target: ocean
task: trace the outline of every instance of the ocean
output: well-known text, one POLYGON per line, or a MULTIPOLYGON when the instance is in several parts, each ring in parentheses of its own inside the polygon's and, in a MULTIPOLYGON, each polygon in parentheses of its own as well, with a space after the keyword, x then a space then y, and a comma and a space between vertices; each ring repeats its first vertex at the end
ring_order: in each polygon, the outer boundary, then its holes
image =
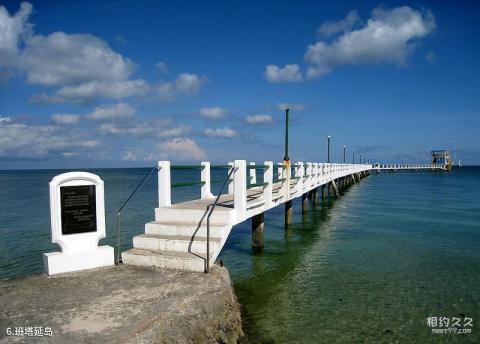
MULTIPOLYGON (((451 173, 418 173, 374 174, 347 189, 338 200, 320 201, 314 206, 310 201, 308 213, 301 215, 300 200, 294 201, 294 222, 286 228, 283 223, 283 206, 275 208, 265 214, 265 248, 259 252, 251 249, 251 227, 249 221, 235 226, 219 258, 230 272, 239 301, 245 308, 247 343, 451 343, 480 342, 480 193, 480 167, 455 168, 451 173), (440 328, 440 317, 444 322, 460 320, 461 328, 470 328, 472 333, 432 333, 432 328, 440 328)), ((48 181, 64 170, 29 170, 25 171, 0 171, 0 278, 26 275, 43 271, 42 253, 60 250, 57 244, 51 244, 48 181)), ((114 246, 117 210, 149 169, 87 169, 100 176, 105 182, 107 237, 99 243, 114 246)), ((131 248, 133 236, 144 232, 144 223, 152 221, 158 197, 155 173, 131 200, 122 214, 122 251, 131 248)), ((198 198, 199 187, 174 188, 172 196, 174 202, 198 198)), ((174 180, 197 180, 199 171, 175 171, 174 180)), ((213 173, 220 178, 224 170, 213 173)))

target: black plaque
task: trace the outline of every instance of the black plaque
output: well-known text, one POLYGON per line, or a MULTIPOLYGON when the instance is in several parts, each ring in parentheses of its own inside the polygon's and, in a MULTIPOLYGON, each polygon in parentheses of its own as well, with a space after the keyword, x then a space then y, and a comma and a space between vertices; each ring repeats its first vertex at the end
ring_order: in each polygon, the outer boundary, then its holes
POLYGON ((95 185, 82 185, 80 186, 64 186, 60 187, 62 230, 63 235, 77 234, 82 233, 93 232, 97 231, 96 202, 95 185))

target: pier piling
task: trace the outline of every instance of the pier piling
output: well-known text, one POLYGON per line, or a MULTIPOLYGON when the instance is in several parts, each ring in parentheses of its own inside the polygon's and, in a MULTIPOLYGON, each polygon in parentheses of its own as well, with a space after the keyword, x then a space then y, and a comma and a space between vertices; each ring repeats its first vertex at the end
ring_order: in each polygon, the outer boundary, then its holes
POLYGON ((314 205, 317 203, 317 194, 318 188, 316 188, 312 190, 312 201, 314 205))
POLYGON ((291 224, 293 216, 293 213, 292 200, 288 200, 290 201, 285 202, 285 225, 287 225, 291 224))
POLYGON ((332 180, 330 184, 334 192, 335 197, 338 197, 339 196, 339 192, 337 186, 335 182, 335 180, 332 180))
POLYGON ((263 212, 259 214, 252 217, 252 248, 256 249, 260 249, 264 247, 264 214, 263 212))
POLYGON ((302 214, 305 214, 307 211, 307 193, 303 193, 305 194, 302 194, 302 214))

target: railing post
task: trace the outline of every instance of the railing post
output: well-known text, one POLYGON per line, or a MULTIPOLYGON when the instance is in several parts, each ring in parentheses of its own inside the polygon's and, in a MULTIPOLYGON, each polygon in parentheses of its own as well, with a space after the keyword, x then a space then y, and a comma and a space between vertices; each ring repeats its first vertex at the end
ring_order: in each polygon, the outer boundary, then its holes
POLYGON ((296 164, 295 173, 295 177, 300 179, 297 179, 297 186, 296 184, 297 195, 302 195, 303 193, 303 184, 304 168, 304 164, 303 162, 299 162, 296 164))
POLYGON ((170 161, 158 161, 158 187, 159 207, 166 207, 171 206, 171 184, 170 165, 170 161))
POLYGON ((292 174, 291 176, 292 168, 291 161, 284 161, 284 164, 283 177, 285 180, 283 187, 282 194, 283 192, 283 200, 284 202, 288 202, 291 198, 290 193, 291 195, 291 180, 292 174))
POLYGON ((203 168, 201 172, 201 181, 205 183, 201 186, 201 199, 211 198, 215 196, 211 193, 211 177, 210 162, 201 162, 201 166, 203 166, 203 168))
POLYGON ((306 174, 307 178, 306 179, 305 178, 306 184, 308 191, 310 191, 312 183, 312 166, 312 162, 307 162, 306 165, 306 174))
POLYGON ((325 163, 321 163, 320 166, 320 174, 321 172, 320 179, 320 183, 323 184, 324 184, 325 180, 325 176, 326 170, 325 163))
POLYGON ((257 183, 256 179, 256 175, 255 162, 250 162, 249 165, 254 167, 249 169, 250 184, 255 184, 257 183))
POLYGON ((264 171, 263 177, 263 181, 264 183, 268 183, 268 185, 264 186, 263 195, 265 203, 265 208, 270 208, 272 204, 273 178, 273 162, 271 161, 265 161, 264 164, 265 165, 269 167, 264 171))
POLYGON ((235 168, 233 185, 234 203, 234 207, 236 214, 236 219, 238 223, 244 220, 246 215, 247 192, 246 175, 246 160, 234 160, 234 168, 235 168))
POLYGON ((315 189, 319 184, 319 163, 314 163, 313 166, 313 175, 314 177, 313 182, 315 189))

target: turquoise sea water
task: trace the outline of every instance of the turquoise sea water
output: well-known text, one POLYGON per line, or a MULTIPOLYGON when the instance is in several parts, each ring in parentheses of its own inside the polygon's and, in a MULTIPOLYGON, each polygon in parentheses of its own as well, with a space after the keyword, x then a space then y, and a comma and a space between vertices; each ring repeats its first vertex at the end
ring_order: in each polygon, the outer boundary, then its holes
MULTIPOLYGON (((249 220, 235 227, 220 257, 229 270, 240 302, 246 307, 247 343, 480 343, 480 186, 480 168, 463 167, 448 173, 405 173, 372 175, 346 190, 340 199, 309 206, 308 214, 301 215, 299 201, 294 202, 294 222, 286 229, 283 224, 283 207, 277 207, 266 214, 265 248, 260 253, 251 250, 251 229, 249 220), (427 317, 464 318, 473 318, 472 334, 433 334, 427 324, 427 317)), ((59 250, 57 245, 50 243, 50 228, 48 183, 52 177, 64 171, 44 170, 40 171, 0 171, 0 277, 22 275, 42 271, 42 252, 59 250)), ((115 212, 148 169, 103 169, 91 171, 105 180, 108 238, 101 243, 114 245, 115 212)), ((156 180, 153 176, 130 202, 122 218, 122 250, 130 247, 132 235, 143 233, 143 224, 152 220, 157 198, 156 180)), ((174 190, 174 202, 196 198, 199 189, 188 187, 174 190)), ((173 178, 180 180, 196 180, 198 172, 179 171, 173 178)))

